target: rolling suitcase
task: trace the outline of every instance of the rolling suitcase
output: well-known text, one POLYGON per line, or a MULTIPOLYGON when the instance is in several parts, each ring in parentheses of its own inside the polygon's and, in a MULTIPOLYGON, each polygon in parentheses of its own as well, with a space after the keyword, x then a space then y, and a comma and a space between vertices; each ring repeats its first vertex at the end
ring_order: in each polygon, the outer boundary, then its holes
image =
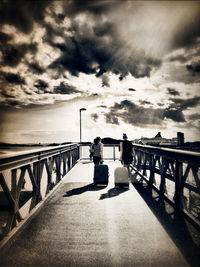
POLYGON ((100 184, 106 184, 107 186, 108 182, 109 173, 108 169, 108 165, 102 164, 104 165, 95 165, 94 168, 94 176, 93 181, 95 185, 100 184))
POLYGON ((116 188, 117 186, 120 187, 128 187, 129 189, 129 176, 128 169, 125 167, 117 167, 115 170, 114 174, 115 184, 116 188))

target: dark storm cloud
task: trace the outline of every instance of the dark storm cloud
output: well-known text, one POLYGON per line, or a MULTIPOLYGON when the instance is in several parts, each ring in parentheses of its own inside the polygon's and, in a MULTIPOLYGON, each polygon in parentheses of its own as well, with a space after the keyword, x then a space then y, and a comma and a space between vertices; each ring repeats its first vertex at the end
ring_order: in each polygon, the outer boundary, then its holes
POLYGON ((101 108, 107 108, 107 106, 105 105, 101 105, 97 107, 101 108))
POLYGON ((114 112, 112 112, 105 114, 106 122, 106 123, 119 125, 119 121, 118 118, 114 112))
POLYGON ((173 102, 170 106, 170 108, 174 108, 182 110, 185 110, 189 108, 190 107, 195 107, 199 105, 200 103, 200 97, 196 96, 196 97, 186 99, 176 98, 171 98, 169 99, 173 102))
POLYGON ((194 76, 195 74, 200 72, 200 62, 198 62, 198 63, 186 65, 187 70, 190 71, 194 76))
POLYGON ((47 89, 49 86, 49 85, 46 81, 39 79, 38 80, 36 84, 34 84, 35 87, 39 89, 40 90, 36 93, 48 93, 46 92, 50 93, 47 91, 47 89))
POLYGON ((127 100, 123 101, 122 101, 120 106, 124 110, 123 119, 125 121, 129 122, 129 123, 138 125, 143 124, 160 124, 163 119, 163 110, 160 109, 146 108, 137 105, 127 100), (127 117, 126 117, 129 113, 131 115, 127 117))
POLYGON ((192 114, 187 117, 191 120, 200 120, 200 114, 198 113, 194 113, 196 114, 192 114))
POLYGON ((175 96, 177 96, 181 94, 176 90, 171 88, 167 88, 168 94, 175 96))
POLYGON ((165 109, 164 113, 164 117, 168 118, 176 122, 185 122, 185 118, 183 113, 181 109, 180 109, 169 108, 165 109))
POLYGON ((63 46, 64 44, 54 42, 54 38, 58 36, 62 38, 66 37, 65 36, 64 34, 65 28, 64 29, 61 25, 54 23, 55 24, 47 23, 45 22, 43 25, 45 29, 46 33, 44 37, 43 36, 43 41, 46 42, 53 47, 58 48, 62 51, 66 51, 65 47, 63 46))
POLYGON ((183 63, 187 62, 188 60, 188 58, 184 55, 179 55, 171 57, 170 56, 169 61, 172 62, 177 61, 183 63))
POLYGON ((92 119, 96 122, 99 117, 100 116, 96 113, 92 113, 91 116, 92 119))
POLYGON ((157 68, 161 65, 161 61, 155 58, 149 57, 143 52, 130 51, 122 41, 119 35, 117 27, 113 24, 96 19, 95 26, 92 27, 86 23, 79 24, 72 20, 70 27, 68 29, 71 35, 62 36, 65 39, 63 44, 54 43, 52 40, 52 34, 60 36, 60 33, 56 33, 56 31, 51 29, 46 32, 45 40, 52 46, 58 48, 61 52, 61 56, 48 66, 54 69, 61 75, 67 70, 74 76, 78 76, 80 72, 87 74, 96 74, 97 78, 101 76, 105 73, 111 72, 119 76, 120 81, 129 73, 136 78, 146 77, 150 77, 151 71, 157 68))
POLYGON ((90 95, 91 97, 95 97, 99 95, 98 93, 94 93, 90 95))
POLYGON ((4 91, 2 93, 1 91, 1 95, 5 97, 6 98, 13 98, 13 96, 4 91))
POLYGON ((145 100, 141 100, 139 101, 141 105, 148 105, 153 103, 150 102, 145 100))
POLYGON ((28 44, 16 45, 9 45, 11 44, 4 45, 0 44, 0 49, 2 53, 2 60, 1 64, 4 66, 9 66, 14 67, 18 65, 24 57, 27 52, 29 52, 33 54, 35 54, 37 50, 37 46, 34 42, 33 44, 26 45, 28 44))
POLYGON ((82 43, 77 40, 73 39, 69 36, 67 41, 66 39, 66 45, 54 44, 54 48, 56 46, 63 52, 61 56, 52 63, 49 67, 54 69, 58 71, 61 75, 62 74, 67 70, 74 76, 78 76, 79 72, 82 72, 87 74, 91 74, 96 72, 96 69, 92 67, 92 64, 93 60, 91 57, 91 53, 89 47, 93 45, 85 36, 86 40, 82 43))
POLYGON ((106 22, 103 24, 98 24, 94 26, 93 30, 95 35, 99 37, 102 37, 106 35, 110 35, 111 33, 115 33, 115 29, 114 25, 110 22, 106 22))
POLYGON ((195 107, 199 105, 200 101, 200 97, 194 97, 192 98, 187 99, 175 98, 170 98, 170 99, 173 103, 167 108, 166 108, 164 112, 164 116, 167 118, 169 118, 176 122, 186 122, 185 117, 183 113, 183 111, 188 109, 189 108, 195 107))
POLYGON ((39 63, 35 62, 31 63, 28 63, 27 65, 29 69, 32 73, 36 74, 40 75, 38 74, 43 74, 46 70, 42 67, 41 67, 39 63))
POLYGON ((8 41, 12 40, 12 36, 2 32, 0 32, 0 44, 4 44, 5 45, 8 41))
POLYGON ((180 28, 178 29, 174 35, 173 42, 173 44, 172 44, 174 48, 188 47, 192 47, 195 44, 197 44, 199 36, 200 36, 200 26, 199 28, 200 22, 200 10, 198 5, 198 14, 194 15, 192 20, 191 20, 189 24, 188 21, 182 23, 180 28))
POLYGON ((185 122, 185 118, 181 108, 179 108, 169 107, 165 109, 157 108, 158 109, 150 108, 145 108, 141 106, 135 104, 128 100, 125 100, 119 103, 115 103, 110 109, 109 113, 104 113, 105 117, 107 123, 115 124, 119 124, 119 119, 120 119, 127 123, 131 124, 135 126, 143 126, 162 125, 164 119, 167 118, 172 120, 176 122, 185 122))
POLYGON ((124 122, 137 126, 147 125, 152 124, 157 125, 161 124, 162 121, 164 117, 164 113, 162 109, 144 108, 139 106, 127 100, 125 100, 120 103, 115 103, 113 107, 110 108, 110 112, 109 113, 105 113, 106 122, 109 123, 115 124, 119 124, 119 119, 122 119, 124 122))
POLYGON ((46 7, 48 6, 51 1, 47 0, 39 1, 41 0, 19 0, 15 1, 11 0, 7 0, 5 1, 1 1, 0 4, 0 24, 7 24, 15 26, 17 29, 24 33, 30 33, 33 27, 34 22, 41 24, 43 23, 45 12, 46 7))
POLYGON ((65 18, 65 15, 61 13, 57 14, 53 13, 53 17, 54 17, 56 23, 58 24, 62 23, 65 18))
POLYGON ((6 103, 7 106, 16 107, 16 106, 20 106, 21 104, 21 102, 17 100, 8 100, 6 103))
POLYGON ((110 86, 109 81, 109 77, 105 74, 103 75, 102 75, 101 79, 102 77, 102 87, 106 86, 109 87, 110 86))
POLYGON ((8 83, 12 84, 21 85, 25 84, 25 79, 18 74, 4 72, 0 72, 0 78, 8 83))
POLYGON ((121 4, 122 4, 122 1, 118 0, 109 1, 95 0, 97 1, 85 0, 77 0, 75 1, 66 1, 64 7, 65 8, 64 13, 72 17, 78 14, 88 12, 95 15, 99 15, 99 16, 106 13, 115 8, 121 4))
POLYGON ((59 94, 70 94, 79 93, 80 91, 78 90, 73 86, 67 84, 63 82, 61 82, 60 85, 55 87, 54 89, 54 93, 59 94))
POLYGON ((158 103, 157 105, 161 107, 165 105, 164 103, 158 103))

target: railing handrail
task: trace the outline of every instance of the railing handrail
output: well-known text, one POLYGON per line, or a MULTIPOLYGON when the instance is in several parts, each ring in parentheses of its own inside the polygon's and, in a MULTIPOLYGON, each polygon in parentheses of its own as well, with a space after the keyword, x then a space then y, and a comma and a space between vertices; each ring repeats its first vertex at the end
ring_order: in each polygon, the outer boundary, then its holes
POLYGON ((153 155, 165 156, 166 158, 175 160, 176 159, 181 162, 189 162, 193 165, 199 166, 200 164, 200 153, 198 152, 196 152, 181 150, 169 148, 166 148, 153 146, 136 144, 133 144, 133 147, 137 149, 137 147, 140 151, 148 153, 153 155))
MULTIPOLYGON (((46 148, 40 148, 17 152, 12 152, 12 154, 1 155, 0 158, 0 171, 2 166, 3 165, 8 162, 18 161, 20 159, 30 159, 37 156, 41 158, 42 157, 49 156, 51 152, 52 154, 59 150, 59 151, 63 152, 64 149, 71 149, 74 145, 74 147, 81 146, 89 146, 89 144, 85 144, 71 143, 73 144, 60 145, 52 147, 46 148), (46 156, 45 153, 49 153, 46 156)), ((133 143, 133 147, 135 148, 139 148, 141 151, 150 153, 151 154, 165 155, 166 156, 173 159, 178 158, 178 160, 183 161, 188 161, 196 162, 199 166, 200 162, 200 154, 199 152, 195 152, 182 150, 167 148, 153 146, 147 145, 142 145, 133 143)), ((119 146, 119 144, 104 144, 105 147, 119 146)))
POLYGON ((42 148, 19 152, 17 152, 11 155, 5 155, 1 158, 0 159, 0 171, 18 166, 22 164, 33 162, 44 159, 48 157, 57 155, 58 153, 62 153, 66 151, 66 152, 73 149, 78 147, 79 146, 77 143, 73 143, 71 144, 61 145, 53 147, 46 148, 42 148))
MULTIPOLYGON (((119 146, 119 144, 103 144, 103 146, 119 146)), ((89 146, 93 144, 93 143, 89 144, 79 144, 82 146, 89 146)))
POLYGON ((103 144, 104 147, 108 146, 109 147, 115 146, 116 147, 121 145, 117 144, 103 144))
POLYGON ((170 148, 159 147, 155 146, 147 145, 142 145, 133 143, 134 148, 135 147, 146 148, 152 150, 152 149, 160 151, 172 152, 180 154, 192 155, 196 156, 200 156, 200 153, 198 152, 189 151, 170 148))

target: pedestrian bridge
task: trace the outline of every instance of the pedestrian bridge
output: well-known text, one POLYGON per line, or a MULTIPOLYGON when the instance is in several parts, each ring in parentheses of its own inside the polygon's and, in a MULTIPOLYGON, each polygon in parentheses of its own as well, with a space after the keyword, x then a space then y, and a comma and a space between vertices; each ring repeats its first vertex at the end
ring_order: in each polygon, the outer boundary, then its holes
POLYGON ((0 253, 0 266, 157 266, 199 266, 200 237, 199 224, 199 153, 186 152, 138 145, 134 146, 134 159, 129 189, 114 188, 114 169, 122 165, 117 158, 117 147, 110 146, 114 154, 103 162, 109 166, 109 186, 94 186, 92 182, 94 165, 89 159, 80 159, 80 146, 73 144, 23 153, 0 159, 1 176, 0 181, 1 186, 0 203, 1 211, 0 216, 1 230, 0 253))

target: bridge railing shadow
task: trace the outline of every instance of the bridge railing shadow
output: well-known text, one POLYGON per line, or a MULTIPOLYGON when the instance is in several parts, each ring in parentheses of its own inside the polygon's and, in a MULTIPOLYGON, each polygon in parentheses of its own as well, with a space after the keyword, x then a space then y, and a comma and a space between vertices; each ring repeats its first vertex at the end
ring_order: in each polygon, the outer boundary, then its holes
POLYGON ((164 200, 159 198, 159 194, 147 185, 148 184, 144 185, 143 183, 133 183, 133 186, 144 200, 154 214, 167 232, 173 241, 179 249, 186 259, 190 265, 190 266, 195 267, 199 266, 200 259, 199 255, 200 247, 200 234, 198 230, 187 222, 181 213, 175 210, 164 200))

